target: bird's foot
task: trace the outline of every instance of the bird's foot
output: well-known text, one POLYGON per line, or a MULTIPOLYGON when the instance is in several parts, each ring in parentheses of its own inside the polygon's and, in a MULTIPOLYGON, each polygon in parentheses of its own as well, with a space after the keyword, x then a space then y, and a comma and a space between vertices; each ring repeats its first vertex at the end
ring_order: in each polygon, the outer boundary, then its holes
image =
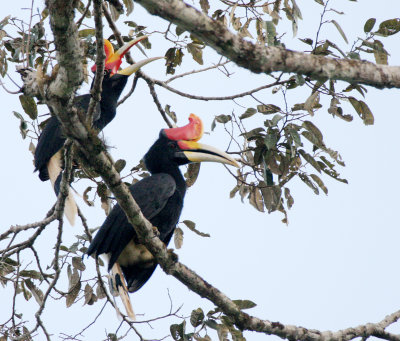
POLYGON ((158 228, 154 226, 153 227, 153 232, 158 238, 160 234, 158 228))
POLYGON ((174 251, 174 249, 167 249, 168 254, 170 258, 173 262, 178 262, 178 258, 179 258, 177 254, 174 251))

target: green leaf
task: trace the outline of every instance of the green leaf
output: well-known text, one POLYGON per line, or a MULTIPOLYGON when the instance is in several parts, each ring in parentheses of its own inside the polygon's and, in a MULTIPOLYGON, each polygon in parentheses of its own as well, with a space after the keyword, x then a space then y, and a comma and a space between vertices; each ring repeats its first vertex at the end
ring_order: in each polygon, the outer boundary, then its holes
POLYGON ((301 86, 305 84, 305 80, 303 76, 301 74, 297 74, 295 75, 296 81, 296 83, 301 86))
MULTIPOLYGON (((26 301, 29 301, 32 296, 31 292, 26 289, 24 283, 24 281, 21 281, 21 287, 23 294, 24 297, 26 301)), ((3 340, 6 341, 6 340, 7 339, 3 340)))
POLYGON ((185 329, 186 322, 184 321, 180 324, 174 324, 170 326, 170 331, 172 338, 176 341, 184 341, 185 329))
POLYGON ((309 163, 320 173, 321 171, 320 167, 317 161, 309 154, 304 151, 305 150, 299 149, 299 152, 305 160, 309 163))
POLYGON ((184 34, 185 30, 179 26, 176 26, 176 31, 175 29, 177 36, 180 36, 183 32, 184 34))
POLYGON ((375 34, 380 35, 385 37, 393 35, 399 32, 400 30, 400 21, 399 17, 394 19, 390 19, 382 22, 379 27, 378 31, 375 32, 375 34))
POLYGON ((369 33, 373 28, 376 22, 376 19, 375 18, 372 18, 368 19, 365 23, 364 27, 364 31, 365 33, 369 33))
POLYGON ((208 9, 209 11, 210 7, 208 0, 200 0, 200 4, 202 11, 206 14, 208 14, 208 9))
POLYGON ((34 284, 30 279, 25 279, 24 282, 25 284, 31 292, 36 301, 39 305, 40 306, 43 302, 43 298, 44 296, 42 291, 37 287, 34 284))
POLYGON ((266 31, 267 35, 267 41, 268 45, 273 46, 275 45, 276 31, 275 25, 274 25, 273 21, 264 21, 264 27, 266 31))
POLYGON ((86 204, 90 207, 94 206, 94 202, 89 200, 89 198, 88 194, 92 189, 92 187, 90 186, 88 187, 87 187, 83 193, 83 199, 86 204))
POLYGON ((315 91, 308 97, 304 104, 304 110, 305 110, 312 116, 314 115, 314 111, 313 110, 315 107, 319 102, 319 92, 317 91, 315 91))
POLYGON ((256 113, 257 113, 257 110, 253 108, 247 108, 245 112, 240 116, 239 117, 240 120, 242 120, 252 116, 256 113))
POLYGON ((203 53, 203 49, 202 51, 203 46, 193 43, 189 43, 188 45, 187 43, 187 48, 188 52, 192 55, 193 58, 198 64, 203 65, 203 59, 202 57, 203 53))
POLYGON ((292 205, 293 207, 294 201, 294 200, 292 196, 291 197, 290 189, 288 188, 284 188, 284 195, 287 201, 286 200, 288 208, 291 209, 292 205))
POLYGON ((312 46, 313 44, 313 40, 309 38, 306 38, 302 39, 300 38, 298 39, 308 45, 312 46))
POLYGON ((175 123, 177 123, 177 117, 175 112, 170 110, 171 108, 171 106, 167 104, 164 109, 165 111, 168 115, 173 121, 175 123))
POLYGON ((118 173, 119 173, 124 169, 126 165, 126 161, 124 159, 120 159, 115 162, 114 167, 118 173))
POLYGON ((226 115, 222 114, 222 115, 215 116, 215 120, 220 123, 223 123, 224 124, 230 121, 231 121, 231 117, 230 115, 226 115))
POLYGON ((250 140, 255 137, 263 137, 263 134, 260 133, 265 132, 264 128, 258 127, 260 128, 257 128, 253 129, 248 132, 247 132, 240 134, 240 136, 244 136, 247 140, 250 140))
POLYGON ((203 311, 201 308, 197 308, 197 309, 192 311, 190 319, 190 322, 193 327, 196 327, 200 325, 203 321, 205 316, 203 311))
POLYGON ((214 130, 216 126, 216 121, 214 118, 211 125, 211 131, 215 131, 214 130))
POLYGON ((272 125, 272 126, 276 126, 281 119, 285 117, 284 116, 277 114, 275 115, 274 116, 271 121, 272 125))
POLYGON ((350 102, 363 121, 365 125, 373 125, 374 123, 374 117, 372 113, 366 103, 358 100, 353 97, 349 97, 350 102))
POLYGON ((312 174, 310 175, 311 177, 318 185, 323 191, 326 195, 328 194, 328 190, 326 186, 324 184, 322 180, 315 174, 312 174))
POLYGON ((95 29, 83 29, 78 32, 78 36, 81 38, 85 38, 91 36, 95 36, 95 29))
POLYGON ((133 0, 123 0, 123 2, 126 8, 126 16, 128 16, 133 12, 134 6, 133 0))
POLYGON ((34 120, 37 118, 38 114, 36 103, 34 99, 31 96, 21 95, 20 94, 19 99, 25 113, 33 120, 34 120))
POLYGON ((238 306, 240 310, 249 309, 254 307, 258 305, 257 304, 249 300, 233 300, 234 303, 238 306))
POLYGON ((323 0, 314 0, 315 2, 323 6, 324 6, 324 4, 323 0))
POLYGON ((373 49, 374 57, 377 64, 389 65, 388 64, 388 54, 386 50, 385 50, 382 42, 378 40, 374 40, 373 49))
POLYGON ((81 271, 84 271, 86 268, 87 267, 83 264, 82 259, 81 257, 73 257, 72 259, 72 263, 73 267, 81 271))
POLYGON ((293 139, 293 142, 294 140, 296 146, 299 147, 303 146, 303 142, 302 144, 300 136, 298 133, 295 129, 291 128, 288 129, 289 133, 293 139))
POLYGON ((204 233, 196 229, 196 225, 193 221, 189 220, 185 220, 181 222, 186 225, 189 229, 197 234, 202 237, 210 237, 210 234, 206 233, 204 233))
POLYGON ((334 20, 331 20, 331 23, 333 23, 346 43, 348 43, 347 37, 346 36, 340 25, 334 20))
POLYGON ((6 16, 3 20, 0 21, 0 29, 1 29, 9 23, 9 19, 11 18, 11 15, 6 16))
POLYGON ((304 134, 307 132, 302 132, 302 135, 306 137, 308 139, 314 144, 319 147, 324 147, 323 136, 320 130, 310 121, 304 121, 302 125, 310 134, 304 134))
POLYGON ((183 241, 183 234, 184 234, 182 229, 178 227, 177 227, 174 232, 174 241, 175 247, 176 249, 180 249, 182 247, 183 241))
POLYGON ((168 49, 165 55, 166 59, 167 70, 167 74, 174 74, 175 72, 175 67, 179 65, 181 65, 182 61, 183 55, 182 49, 173 48, 169 48, 171 49, 168 49))
POLYGON ((190 163, 188 166, 187 172, 184 174, 186 181, 186 185, 187 187, 191 187, 196 181, 199 174, 201 163, 190 163))
POLYGON ((318 187, 315 185, 305 173, 300 173, 299 176, 302 181, 313 190, 316 195, 320 194, 319 193, 318 187))
POLYGON ((20 121, 20 127, 19 125, 21 135, 23 139, 25 139, 27 135, 27 128, 28 126, 22 115, 20 113, 13 111, 14 116, 18 118, 20 121))
POLYGON ((25 277, 35 279, 42 280, 43 278, 40 272, 33 270, 23 270, 19 272, 19 274, 21 277, 25 277))
POLYGON ((98 284, 96 290, 96 295, 98 299, 102 299, 106 297, 106 294, 102 288, 101 285, 98 284))
POLYGON ((270 213, 277 210, 280 205, 281 199, 281 188, 278 186, 267 186, 265 182, 261 181, 260 180, 259 187, 260 189, 262 194, 265 206, 267 208, 268 212, 269 213, 270 213))
POLYGON ((97 298, 94 293, 93 288, 87 283, 84 289, 84 294, 85 300, 83 305, 87 305, 85 304, 92 305, 97 299, 97 298))
POLYGON ((71 306, 75 301, 80 291, 81 286, 81 282, 78 277, 78 280, 75 285, 72 286, 69 290, 69 292, 66 297, 66 304, 67 308, 71 306))
POLYGON ((229 197, 232 198, 235 196, 239 189, 239 187, 237 184, 230 192, 229 197))
POLYGON ((254 186, 250 187, 249 203, 257 210, 261 212, 264 212, 264 205, 261 192, 257 187, 252 187, 254 186))
POLYGON ((272 114, 278 112, 282 111, 281 110, 278 106, 272 104, 268 104, 266 105, 258 105, 257 107, 257 111, 264 114, 272 114))
POLYGON ((278 137, 274 133, 270 133, 269 135, 268 133, 264 139, 264 142, 267 148, 270 149, 274 148, 276 145, 278 141, 278 137))

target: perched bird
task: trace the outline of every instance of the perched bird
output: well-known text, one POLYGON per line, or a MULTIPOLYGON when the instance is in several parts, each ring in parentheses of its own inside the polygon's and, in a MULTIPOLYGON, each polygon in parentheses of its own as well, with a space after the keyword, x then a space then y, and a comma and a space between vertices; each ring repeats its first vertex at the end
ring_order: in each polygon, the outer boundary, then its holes
MULTIPOLYGON (((145 165, 151 175, 130 186, 130 190, 134 199, 139 206, 144 216, 158 229, 159 237, 164 243, 168 244, 173 234, 182 210, 186 187, 185 180, 180 171, 178 166, 194 162, 210 161, 224 163, 238 167, 237 162, 229 155, 213 147, 197 142, 203 134, 203 128, 202 121, 196 115, 190 114, 188 125, 181 127, 161 130, 158 139, 144 156, 145 165)), ((108 269, 111 273, 111 277, 114 283, 113 287, 117 287, 129 316, 134 317, 127 290, 132 293, 140 289, 150 277, 156 268, 157 264, 152 255, 139 241, 134 229, 119 205, 117 204, 113 208, 94 238, 88 249, 87 254, 97 257, 102 254, 106 254, 108 258, 108 269)))
MULTIPOLYGON (((104 41, 104 45, 106 57, 105 64, 105 71, 102 86, 101 99, 95 111, 93 119, 93 127, 100 131, 109 123, 113 120, 116 114, 117 102, 127 82, 129 76, 136 72, 143 66, 162 57, 149 58, 119 70, 123 57, 129 49, 148 36, 143 36, 129 42, 115 52, 111 43, 107 40, 104 41)), ((57 117, 52 116, 47 123, 39 138, 34 157, 35 171, 39 171, 39 178, 43 181, 50 180, 57 195, 58 195, 63 165, 62 160, 63 156, 61 151, 66 139, 63 135, 61 125, 57 117)), ((77 207, 71 192, 71 190, 66 200, 64 212, 72 226, 77 213, 77 207)), ((86 94, 75 97, 74 105, 83 111, 88 110, 91 94, 86 94)), ((96 65, 93 65, 92 71, 96 71, 96 65)))

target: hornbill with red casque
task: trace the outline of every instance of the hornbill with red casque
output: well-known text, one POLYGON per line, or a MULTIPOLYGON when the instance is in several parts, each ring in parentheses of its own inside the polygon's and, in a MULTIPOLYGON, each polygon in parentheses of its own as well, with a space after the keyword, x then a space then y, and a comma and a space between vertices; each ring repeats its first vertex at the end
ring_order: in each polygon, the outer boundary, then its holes
MULTIPOLYGON (((115 52, 111 43, 107 40, 104 41, 104 47, 106 56, 105 65, 105 70, 102 85, 101 99, 96 108, 93 119, 93 127, 100 131, 109 123, 113 120, 116 114, 117 102, 127 82, 129 76, 136 72, 143 66, 162 57, 149 58, 119 70, 123 57, 130 48, 143 39, 147 38, 147 36, 143 36, 129 42, 115 52)), ((39 177, 42 181, 51 180, 54 190, 58 195, 62 171, 62 155, 61 150, 66 140, 62 132, 61 125, 57 117, 52 116, 47 123, 39 138, 34 157, 35 171, 39 171, 39 177)), ((65 213, 69 221, 73 225, 77 210, 75 202, 70 191, 65 204, 65 213)), ((83 111, 88 110, 91 94, 80 95, 74 98, 74 105, 83 111)), ((93 65, 92 71, 96 71, 96 65, 93 65)))
MULTIPOLYGON (((203 134, 203 126, 201 120, 192 113, 189 118, 190 123, 183 127, 161 130, 158 139, 144 156, 144 162, 151 175, 130 186, 130 190, 134 199, 140 208, 143 214, 158 230, 160 239, 167 245, 170 241, 181 213, 186 189, 186 182, 180 171, 179 166, 193 162, 212 161, 238 166, 237 162, 229 155, 213 147, 197 142, 203 134)), ((105 253, 108 258, 108 270, 112 272, 115 287, 117 287, 129 316, 134 318, 134 316, 126 290, 134 292, 140 289, 150 277, 156 268, 157 264, 152 255, 139 241, 134 229, 119 205, 117 203, 112 210, 90 244, 87 254, 98 256, 105 253), (122 277, 126 278, 126 286, 122 277)))

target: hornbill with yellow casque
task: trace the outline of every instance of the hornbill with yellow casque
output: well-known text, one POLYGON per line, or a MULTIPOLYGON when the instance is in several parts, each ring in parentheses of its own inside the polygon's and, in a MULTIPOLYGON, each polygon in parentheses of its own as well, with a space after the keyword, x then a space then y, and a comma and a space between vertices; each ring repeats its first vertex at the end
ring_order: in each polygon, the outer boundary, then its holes
MULTIPOLYGON (((201 121, 196 115, 190 114, 188 125, 181 127, 161 130, 158 139, 144 156, 145 165, 151 175, 130 186, 131 194, 145 216, 158 230, 161 241, 168 244, 173 234, 182 210, 186 187, 186 182, 180 171, 179 166, 193 162, 212 161, 238 166, 237 162, 229 155, 213 147, 197 142, 203 134, 203 126, 201 121)), ((140 289, 150 277, 156 268, 157 264, 152 255, 139 241, 134 229, 119 205, 116 204, 97 233, 89 247, 87 254, 98 256, 105 253, 108 258, 108 269, 112 274, 113 286, 117 288, 129 316, 134 319, 134 315, 127 292, 134 292, 140 289)))
MULTIPOLYGON (((129 76, 136 72, 143 66, 162 57, 149 58, 119 70, 123 57, 129 49, 148 36, 142 36, 129 42, 115 52, 112 45, 108 40, 104 40, 104 47, 106 56, 105 65, 105 70, 102 85, 101 99, 96 108, 93 119, 93 126, 96 130, 100 131, 115 118, 118 100, 127 82, 129 76)), ((39 178, 43 181, 50 180, 55 191, 58 195, 62 171, 62 154, 61 150, 64 144, 66 139, 62 132, 61 125, 57 117, 52 116, 47 123, 39 138, 34 157, 35 171, 39 171, 39 178)), ((65 203, 65 215, 73 226, 77 211, 77 207, 71 192, 70 191, 65 203)), ((86 94, 75 97, 74 105, 83 111, 88 110, 91 94, 86 94)), ((92 71, 96 71, 96 65, 93 65, 92 71)))

